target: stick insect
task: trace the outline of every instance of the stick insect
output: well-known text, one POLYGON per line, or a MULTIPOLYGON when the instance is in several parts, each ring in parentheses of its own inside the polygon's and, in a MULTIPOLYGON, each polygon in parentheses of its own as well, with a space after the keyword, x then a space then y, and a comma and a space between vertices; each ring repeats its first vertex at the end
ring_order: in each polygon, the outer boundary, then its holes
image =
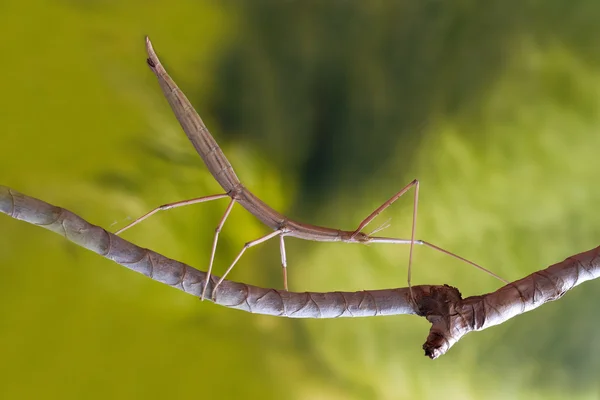
MULTIPOLYGON (((284 237, 294 237, 310 241, 355 243, 368 244, 373 243, 406 244, 410 245, 408 265, 408 287, 411 288, 411 274, 414 245, 423 245, 429 247, 467 263, 485 272, 506 283, 501 277, 475 263, 426 241, 415 239, 419 189, 419 181, 415 179, 404 187, 366 217, 355 230, 349 231, 307 224, 293 220, 279 213, 258 198, 241 183, 228 160, 187 98, 168 74, 158 58, 148 37, 146 37, 147 63, 158 79, 161 88, 181 126, 213 176, 226 193, 201 197, 162 205, 135 220, 115 233, 119 234, 144 220, 159 211, 229 197, 229 203, 215 230, 207 274, 211 275, 219 235, 235 203, 240 205, 274 231, 246 243, 223 275, 215 285, 212 292, 214 296, 218 287, 238 262, 247 249, 277 237, 279 238, 284 289, 288 291, 287 264, 284 237), (361 232, 373 219, 412 188, 414 188, 411 239, 374 236, 361 232)), ((200 298, 203 300, 210 279, 206 279, 200 298)))

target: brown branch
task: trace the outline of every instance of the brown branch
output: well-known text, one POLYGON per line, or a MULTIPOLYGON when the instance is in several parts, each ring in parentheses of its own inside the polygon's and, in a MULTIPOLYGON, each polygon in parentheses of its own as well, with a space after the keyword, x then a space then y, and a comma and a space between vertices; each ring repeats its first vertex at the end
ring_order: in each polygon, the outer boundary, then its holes
MULTIPOLYGON (((219 278, 211 275, 206 296, 217 304, 254 313, 293 318, 326 318, 380 316, 403 314, 414 314, 426 317, 432 324, 428 338, 423 347, 427 356, 436 358, 443 354, 467 333, 482 330, 504 322, 513 317, 536 308, 545 303, 559 298, 576 285, 600 276, 600 247, 572 257, 507 285, 492 293, 462 299, 458 289, 445 285, 441 286, 423 285, 413 287, 416 304, 411 303, 408 289, 367 290, 359 292, 295 293, 266 288, 225 280, 213 294, 213 287, 219 278)), ((196 296, 200 296, 207 274, 189 266, 133 244, 97 226, 91 224, 71 212, 17 192, 0 185, 0 212, 58 233, 74 243, 150 278, 196 296)))

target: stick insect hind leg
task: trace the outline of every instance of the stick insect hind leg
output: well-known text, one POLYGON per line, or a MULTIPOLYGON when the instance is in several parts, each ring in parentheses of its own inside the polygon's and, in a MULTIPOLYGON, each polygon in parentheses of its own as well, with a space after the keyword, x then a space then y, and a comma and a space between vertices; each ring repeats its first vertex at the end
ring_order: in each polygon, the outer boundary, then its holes
MULTIPOLYGON (((115 232, 118 235, 138 224, 160 211, 219 199, 229 197, 229 194, 224 193, 170 203, 159 206, 131 222, 131 223, 115 232)), ((214 287, 213 291, 218 287, 225 277, 239 260, 247 248, 252 247, 276 236, 280 235, 280 243, 281 261, 283 273, 284 289, 288 291, 287 267, 287 263, 283 232, 285 230, 281 229, 251 242, 247 243, 223 276, 214 287)), ((205 300, 205 295, 210 279, 214 262, 219 235, 233 207, 236 202, 235 198, 232 198, 217 226, 215 230, 207 274, 208 278, 205 282, 201 294, 201 300, 205 300)))
POLYGON ((412 222, 408 268, 408 278, 407 278, 409 290, 412 298, 411 275, 413 252, 415 241, 416 226, 418 202, 419 184, 419 180, 415 179, 408 184, 380 206, 364 219, 353 233, 351 237, 352 238, 356 235, 374 219, 383 211, 390 206, 409 190, 413 187, 415 188, 414 193, 412 222))
MULTIPOLYGON (((122 228, 114 233, 118 235, 122 233, 126 230, 136 225, 160 211, 209 201, 229 197, 227 193, 223 194, 213 195, 181 201, 166 204, 158 207, 138 218, 123 228, 122 228)), ((235 202, 235 198, 232 198, 217 226, 215 232, 211 252, 207 276, 210 277, 214 261, 219 235, 226 220, 230 213, 235 202)), ((208 285, 209 279, 206 279, 201 295, 201 300, 204 300, 206 290, 208 285)))
POLYGON ((153 215, 160 211, 176 208, 188 205, 200 203, 223 198, 230 196, 226 193, 221 194, 212 195, 191 199, 170 203, 159 206, 138 218, 126 226, 116 231, 115 234, 118 235, 143 221, 153 215))
POLYGON ((208 270, 207 271, 207 278, 203 287, 201 294, 201 301, 203 301, 205 297, 205 293, 207 289, 211 274, 218 241, 219 233, 220 233, 225 222, 230 213, 235 202, 235 198, 232 198, 225 212, 215 230, 211 252, 208 270))

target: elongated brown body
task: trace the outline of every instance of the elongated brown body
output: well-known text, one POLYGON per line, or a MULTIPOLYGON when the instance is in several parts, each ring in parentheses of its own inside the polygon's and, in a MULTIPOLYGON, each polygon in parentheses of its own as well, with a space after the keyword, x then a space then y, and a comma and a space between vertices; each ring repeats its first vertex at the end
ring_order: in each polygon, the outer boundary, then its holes
POLYGON ((242 184, 225 155, 185 95, 168 74, 158 58, 149 39, 146 37, 146 45, 148 56, 148 64, 157 77, 162 90, 182 128, 215 179, 231 198, 266 225, 275 230, 284 229, 284 236, 293 236, 307 240, 322 241, 369 242, 371 238, 364 234, 307 224, 291 220, 270 207, 251 192, 242 184))

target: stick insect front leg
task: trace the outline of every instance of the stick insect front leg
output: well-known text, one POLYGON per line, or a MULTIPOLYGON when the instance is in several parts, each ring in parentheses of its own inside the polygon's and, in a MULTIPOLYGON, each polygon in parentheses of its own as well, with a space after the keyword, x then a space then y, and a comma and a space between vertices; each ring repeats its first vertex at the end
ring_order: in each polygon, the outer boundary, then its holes
POLYGON ((445 254, 469 264, 507 284, 509 282, 496 274, 481 266, 467 259, 433 244, 422 240, 415 240, 418 205, 419 186, 419 182, 416 178, 385 202, 362 221, 357 229, 353 232, 352 237, 358 234, 365 227, 377 216, 383 211, 390 206, 412 187, 415 187, 413 203, 413 212, 411 234, 410 240, 392 238, 376 237, 370 237, 368 242, 371 243, 410 244, 408 272, 408 276, 407 280, 409 289, 412 297, 411 277, 412 266, 413 250, 415 244, 424 245, 445 254))
POLYGON ((284 239, 284 235, 282 233, 280 236, 280 251, 282 267, 284 286, 284 290, 287 291, 289 290, 288 286, 287 271, 287 263, 285 247, 284 239))
POLYGON ((408 285, 412 297, 411 280, 411 271, 413 255, 413 251, 415 242, 416 226, 418 204, 419 180, 415 179, 407 185, 385 202, 362 221, 354 232, 351 237, 352 238, 356 235, 374 219, 383 211, 390 206, 403 195, 414 186, 413 212, 411 234, 408 269, 408 285))

